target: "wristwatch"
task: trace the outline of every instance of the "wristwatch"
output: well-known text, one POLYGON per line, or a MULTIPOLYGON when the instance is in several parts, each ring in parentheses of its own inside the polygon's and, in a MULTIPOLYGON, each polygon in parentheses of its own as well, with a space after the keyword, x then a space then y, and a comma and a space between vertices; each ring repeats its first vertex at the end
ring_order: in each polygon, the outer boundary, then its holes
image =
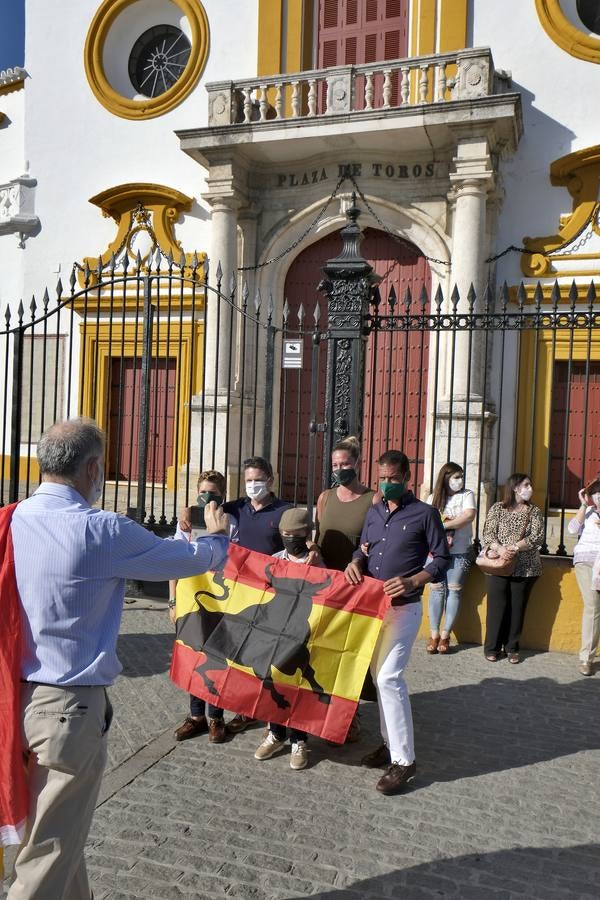
POLYGON ((168 601, 168 608, 171 609, 175 608, 176 604, 176 599, 175 597, 171 597, 168 601))

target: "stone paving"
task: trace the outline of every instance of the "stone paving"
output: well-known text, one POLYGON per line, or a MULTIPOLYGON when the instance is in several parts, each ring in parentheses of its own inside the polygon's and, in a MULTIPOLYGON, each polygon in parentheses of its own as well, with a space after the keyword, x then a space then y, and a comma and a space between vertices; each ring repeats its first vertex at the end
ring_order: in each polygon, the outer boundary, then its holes
POLYGON ((167 674, 172 633, 164 611, 125 610, 119 648, 125 671, 110 692, 116 712, 110 743, 110 765, 88 843, 88 864, 96 900, 170 900, 174 898, 249 898, 279 900, 311 896, 327 900, 440 900, 598 900, 600 896, 600 714, 600 665, 594 678, 580 677, 573 656, 545 653, 530 654, 519 666, 486 663, 479 647, 463 647, 449 657, 427 657, 422 641, 415 646, 408 675, 415 719, 418 776, 401 797, 382 797, 374 789, 377 773, 359 767, 359 757, 378 743, 376 704, 362 704, 363 740, 339 749, 312 738, 309 769, 297 772, 290 770, 288 752, 262 763, 252 757, 263 730, 257 725, 225 745, 209 745, 205 736, 176 745, 171 730, 187 711, 187 696, 170 684, 167 674))

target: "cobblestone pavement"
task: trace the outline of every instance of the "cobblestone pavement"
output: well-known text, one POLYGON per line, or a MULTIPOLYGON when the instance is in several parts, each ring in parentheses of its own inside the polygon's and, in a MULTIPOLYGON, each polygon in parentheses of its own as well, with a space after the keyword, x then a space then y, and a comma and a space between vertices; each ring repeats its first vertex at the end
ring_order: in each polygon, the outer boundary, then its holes
POLYGON ((170 900, 174 898, 253 898, 275 900, 312 896, 328 900, 400 898, 404 900, 592 900, 600 899, 600 781, 600 665, 593 679, 579 676, 574 656, 544 653, 529 655, 520 666, 486 663, 479 648, 465 647, 448 657, 427 657, 422 641, 415 646, 408 675, 415 719, 418 776, 401 797, 382 797, 374 789, 377 773, 358 766, 361 755, 378 743, 376 704, 362 705, 363 740, 339 749, 312 738, 309 769, 292 772, 287 752, 262 763, 252 758, 262 732, 258 725, 224 745, 209 745, 206 736, 179 744, 172 742, 172 728, 187 711, 187 696, 170 684, 167 674, 172 635, 164 612, 128 609, 124 614, 119 648, 125 671, 110 692, 116 712, 110 743, 110 765, 88 843, 88 864, 96 900, 170 900))

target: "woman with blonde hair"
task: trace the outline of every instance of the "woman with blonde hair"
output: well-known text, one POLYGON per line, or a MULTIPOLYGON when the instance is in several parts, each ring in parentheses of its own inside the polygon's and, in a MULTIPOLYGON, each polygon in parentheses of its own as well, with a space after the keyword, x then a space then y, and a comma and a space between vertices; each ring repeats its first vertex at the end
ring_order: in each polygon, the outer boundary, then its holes
POLYGON ((450 635, 459 610, 463 586, 472 562, 472 523, 476 515, 476 501, 473 492, 464 488, 464 473, 461 466, 453 462, 447 462, 439 471, 433 493, 427 500, 429 504, 437 508, 440 512, 451 554, 451 563, 444 577, 444 581, 437 584, 431 584, 429 590, 429 614, 431 638, 426 647, 428 654, 447 654, 450 649, 450 635), (442 617, 444 617, 444 628, 440 631, 442 617))
MULTIPOLYGON (((344 571, 352 559, 353 554, 358 548, 363 525, 368 511, 372 504, 375 493, 359 480, 360 446, 356 437, 350 436, 336 443, 331 454, 332 472, 332 487, 322 492, 318 498, 316 508, 316 534, 315 539, 320 548, 323 560, 327 568, 344 571)), ((347 741, 352 743, 360 738, 360 725, 357 713, 349 729, 347 741)))

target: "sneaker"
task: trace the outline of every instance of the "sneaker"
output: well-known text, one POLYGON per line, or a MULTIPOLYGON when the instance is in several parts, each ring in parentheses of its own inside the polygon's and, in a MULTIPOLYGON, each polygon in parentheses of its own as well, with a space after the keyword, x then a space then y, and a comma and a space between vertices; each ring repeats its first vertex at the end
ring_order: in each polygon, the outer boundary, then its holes
POLYGON ((209 742, 214 743, 221 743, 225 742, 227 738, 225 725, 223 719, 224 718, 210 718, 208 721, 209 742))
POLYGON ((305 741, 300 740, 292 745, 290 760, 290 767, 295 770, 303 769, 307 766, 308 760, 308 750, 305 741))
POLYGON ((188 715, 182 725, 177 728, 174 734, 176 741, 182 741, 206 733, 208 729, 208 724, 205 716, 195 719, 188 715))
POLYGON ((227 723, 226 728, 230 734, 235 735, 244 731, 244 730, 256 720, 241 714, 236 714, 233 719, 232 719, 227 723))
POLYGON ((376 789, 385 795, 392 795, 400 792, 404 786, 415 777, 416 771, 416 763, 405 765, 395 762, 388 767, 385 773, 376 784, 376 789))
POLYGON ((270 758, 282 749, 285 744, 285 740, 278 740, 270 730, 268 735, 259 746, 255 752, 254 757, 259 760, 265 760, 270 758))
POLYGON ((579 666, 579 671, 582 675, 587 676, 593 676, 593 668, 591 662, 581 662, 579 666))
POLYGON ((391 756, 388 748, 385 744, 381 744, 377 749, 366 755, 361 760, 361 765, 370 768, 382 768, 391 764, 391 756))

